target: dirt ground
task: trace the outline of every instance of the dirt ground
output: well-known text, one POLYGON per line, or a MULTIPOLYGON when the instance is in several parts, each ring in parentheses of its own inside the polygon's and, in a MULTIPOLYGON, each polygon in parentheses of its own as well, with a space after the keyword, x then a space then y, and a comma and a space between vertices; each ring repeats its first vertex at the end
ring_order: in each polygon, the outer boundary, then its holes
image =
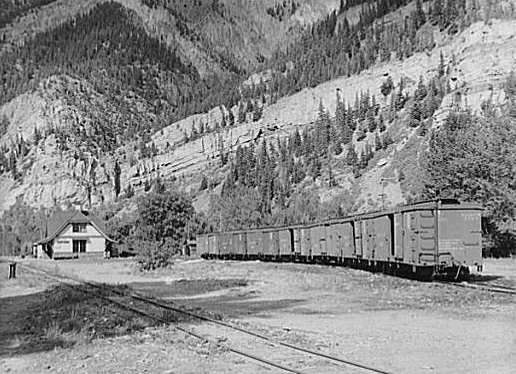
MULTIPOLYGON (((345 268, 316 265, 192 260, 178 260, 172 267, 146 275, 139 273, 133 260, 28 261, 32 265, 41 266, 62 273, 111 284, 125 284, 139 292, 197 310, 202 310, 278 339, 396 373, 516 373, 516 296, 496 294, 433 283, 425 283, 345 268)), ((5 263, 0 263, 0 373, 138 373, 142 372, 177 373, 271 373, 280 372, 243 359, 215 345, 187 337, 170 326, 160 326, 124 314, 115 308, 103 306, 102 301, 84 298, 22 271, 16 280, 6 280, 5 263), (73 326, 79 319, 88 329, 72 336, 60 330, 58 335, 51 319, 57 316, 73 326), (59 300, 58 307, 50 299, 59 300)), ((516 259, 485 260, 483 279, 496 284, 516 285, 516 259)), ((182 326, 219 339, 222 332, 209 324, 194 324, 190 321, 176 321, 182 326)), ((317 369, 312 366, 308 372, 329 372, 322 366, 317 369)))

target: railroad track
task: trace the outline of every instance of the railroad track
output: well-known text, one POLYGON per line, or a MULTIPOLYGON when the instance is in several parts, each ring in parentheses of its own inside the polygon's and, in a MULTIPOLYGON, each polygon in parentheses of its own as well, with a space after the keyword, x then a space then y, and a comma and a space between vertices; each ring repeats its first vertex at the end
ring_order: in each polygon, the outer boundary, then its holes
POLYGON ((162 311, 167 311, 188 316, 193 319, 208 322, 212 326, 208 331, 209 336, 201 334, 193 328, 188 329, 177 325, 173 327, 180 331, 203 341, 210 342, 223 349, 269 368, 280 369, 281 371, 300 374, 315 373, 368 373, 391 374, 390 372, 359 363, 278 340, 260 333, 254 332, 231 323, 214 319, 197 313, 173 306, 164 302, 131 292, 126 292, 107 287, 104 285, 86 281, 69 276, 57 275, 48 271, 23 264, 29 271, 38 272, 63 284, 71 286, 70 282, 80 285, 87 286, 92 289, 79 289, 84 292, 100 298, 119 307, 154 321, 167 324, 171 323, 170 318, 164 318, 162 311), (236 341, 238 348, 225 342, 230 340, 236 341), (268 357, 281 357, 281 363, 268 357), (135 307, 135 302, 141 304, 142 308, 135 307), (149 311, 149 306, 152 306, 153 312, 149 311), (248 339, 243 339, 244 334, 248 339))
POLYGON ((457 287, 473 289, 479 290, 496 293, 508 294, 512 295, 516 295, 516 288, 509 287, 507 286, 494 284, 490 284, 486 282, 459 282, 461 283, 442 281, 435 281, 439 283, 457 287))

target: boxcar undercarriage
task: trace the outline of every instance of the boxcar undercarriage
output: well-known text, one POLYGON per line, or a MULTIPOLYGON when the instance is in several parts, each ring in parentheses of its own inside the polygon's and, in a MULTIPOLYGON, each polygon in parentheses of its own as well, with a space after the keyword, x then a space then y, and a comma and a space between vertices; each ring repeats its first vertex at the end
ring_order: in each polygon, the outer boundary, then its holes
POLYGON ((245 255, 220 255, 203 253, 201 257, 205 259, 231 260, 240 261, 288 262, 308 264, 314 264, 345 267, 362 270, 394 276, 428 281, 435 279, 453 281, 461 281, 468 280, 470 275, 470 267, 466 266, 457 266, 441 268, 437 268, 433 266, 418 266, 407 264, 400 262, 392 262, 376 261, 348 258, 334 258, 325 256, 317 258, 309 258, 305 256, 278 256, 256 255, 247 256, 245 255))

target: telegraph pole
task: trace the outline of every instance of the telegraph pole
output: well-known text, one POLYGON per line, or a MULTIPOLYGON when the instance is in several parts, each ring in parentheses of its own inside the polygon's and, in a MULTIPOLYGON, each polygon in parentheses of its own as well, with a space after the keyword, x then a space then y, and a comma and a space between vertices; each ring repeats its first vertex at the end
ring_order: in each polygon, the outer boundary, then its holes
POLYGON ((396 182, 399 181, 395 178, 387 178, 383 177, 380 179, 381 187, 382 187, 381 196, 380 194, 382 201, 382 210, 386 209, 385 208, 385 192, 384 194, 385 183, 383 182, 390 181, 396 182))

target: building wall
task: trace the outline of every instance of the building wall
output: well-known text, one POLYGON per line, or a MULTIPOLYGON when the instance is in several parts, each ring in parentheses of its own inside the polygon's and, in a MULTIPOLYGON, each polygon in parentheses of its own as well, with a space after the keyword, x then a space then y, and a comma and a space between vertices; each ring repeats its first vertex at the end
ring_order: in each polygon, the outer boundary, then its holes
MULTIPOLYGON (((102 235, 93 225, 89 224, 86 225, 86 232, 82 233, 73 232, 72 225, 71 223, 54 239, 53 248, 54 255, 73 254, 73 239, 86 240, 86 255, 94 253, 103 254, 106 247, 106 239, 102 235)), ((79 255, 84 255, 84 253, 80 253, 79 255)))
POLYGON ((46 244, 38 244, 36 248, 37 254, 37 258, 40 259, 48 259, 50 258, 46 251, 46 244))
POLYGON ((88 223, 87 225, 86 223, 86 232, 83 233, 73 232, 73 228, 71 223, 59 234, 59 236, 70 237, 78 238, 82 237, 86 237, 95 236, 102 237, 102 234, 92 225, 88 223))

